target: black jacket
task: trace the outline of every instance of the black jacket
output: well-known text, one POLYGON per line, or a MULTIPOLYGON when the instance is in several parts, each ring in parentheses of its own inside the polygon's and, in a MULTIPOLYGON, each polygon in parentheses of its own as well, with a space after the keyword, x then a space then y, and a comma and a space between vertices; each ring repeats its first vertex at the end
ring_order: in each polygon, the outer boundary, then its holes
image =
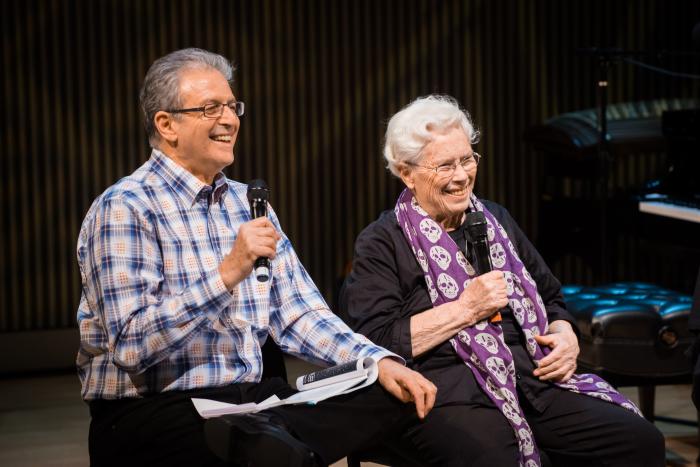
MULTIPOLYGON (((410 317, 433 307, 426 286, 423 273, 400 227, 392 210, 383 213, 359 235, 355 245, 355 255, 352 269, 339 296, 340 311, 354 330, 365 335, 373 341, 405 358, 409 366, 431 380, 438 388, 436 406, 457 403, 492 404, 480 389, 470 370, 456 354, 448 340, 414 359, 411 351, 410 317)), ((485 206, 503 226, 527 269, 535 280, 546 308, 549 321, 566 320, 576 329, 574 318, 566 311, 561 292, 561 285, 505 208, 493 202, 484 201, 485 206)), ((535 367, 524 346, 511 310, 505 309, 502 313, 505 338, 514 356, 518 380, 518 387, 536 409, 543 410, 557 391, 549 391, 551 384, 540 382, 531 373, 535 367)), ((462 228, 450 233, 453 238, 463 236, 470 242, 463 225, 462 228)), ((456 242, 464 249, 465 242, 456 242)))

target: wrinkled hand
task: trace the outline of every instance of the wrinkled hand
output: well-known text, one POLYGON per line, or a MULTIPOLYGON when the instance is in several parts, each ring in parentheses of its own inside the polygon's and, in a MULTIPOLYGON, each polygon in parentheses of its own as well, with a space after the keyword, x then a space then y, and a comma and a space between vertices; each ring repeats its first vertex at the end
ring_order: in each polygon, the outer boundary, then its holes
POLYGON ((467 310, 472 314, 468 324, 470 326, 490 317, 499 310, 508 305, 507 291, 506 282, 502 271, 492 271, 479 276, 473 279, 455 302, 461 307, 461 309, 467 310))
POLYGON ((226 287, 230 290, 251 273, 256 259, 260 257, 274 258, 276 254, 276 246, 281 237, 270 220, 266 217, 260 217, 240 225, 237 237, 231 250, 219 266, 219 271, 226 287))
POLYGON ((421 420, 427 415, 434 405, 437 391, 436 386, 431 382, 418 373, 389 358, 383 358, 378 363, 378 379, 380 384, 391 394, 403 402, 414 402, 416 407, 417 414, 421 420))
POLYGON ((558 320, 550 323, 548 335, 534 337, 538 344, 550 347, 552 350, 548 355, 539 361, 538 368, 534 370, 533 374, 541 380, 546 381, 563 382, 568 380, 574 373, 577 367, 576 362, 579 351, 578 340, 571 326, 568 322, 562 320, 558 320))

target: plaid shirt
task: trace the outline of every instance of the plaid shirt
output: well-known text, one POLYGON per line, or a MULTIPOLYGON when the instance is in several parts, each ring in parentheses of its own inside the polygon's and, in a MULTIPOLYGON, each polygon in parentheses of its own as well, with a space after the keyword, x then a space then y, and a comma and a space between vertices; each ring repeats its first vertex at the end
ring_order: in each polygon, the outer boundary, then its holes
MULTIPOLYGON (((269 281, 261 284, 251 275, 230 292, 226 289, 217 268, 235 241, 238 227, 251 219, 246 194, 246 185, 229 180, 220 173, 212 186, 206 185, 156 149, 149 160, 131 175, 119 181, 96 199, 87 214, 80 232, 77 251, 82 281, 82 295, 78 311, 81 341, 77 362, 84 400, 136 397, 167 391, 221 386, 233 383, 259 381, 262 373, 261 345, 270 334, 285 352, 320 363, 332 364, 366 356, 380 358, 392 354, 352 331, 332 313, 297 257, 288 238, 281 234, 269 281)), ((281 233, 278 218, 271 212, 271 221, 281 233)))

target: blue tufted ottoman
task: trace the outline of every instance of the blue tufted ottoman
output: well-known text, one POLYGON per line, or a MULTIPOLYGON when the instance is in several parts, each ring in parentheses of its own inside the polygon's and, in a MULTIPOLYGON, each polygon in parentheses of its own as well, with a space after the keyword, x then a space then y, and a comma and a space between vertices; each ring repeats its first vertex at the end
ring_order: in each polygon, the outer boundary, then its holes
POLYGON ((654 386, 661 384, 674 384, 690 382, 691 366, 689 358, 684 354, 695 338, 688 331, 688 320, 692 303, 691 297, 650 284, 634 282, 622 282, 593 287, 567 285, 562 288, 568 310, 574 315, 581 332, 579 366, 582 371, 591 371, 599 374, 615 386, 639 386, 640 407, 646 418, 653 420, 654 386))

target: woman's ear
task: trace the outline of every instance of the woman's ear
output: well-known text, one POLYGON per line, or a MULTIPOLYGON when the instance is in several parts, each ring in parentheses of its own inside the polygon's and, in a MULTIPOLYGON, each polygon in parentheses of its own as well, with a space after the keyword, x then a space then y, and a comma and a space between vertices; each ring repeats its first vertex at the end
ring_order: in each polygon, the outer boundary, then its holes
POLYGON ((410 165, 404 162, 399 162, 397 166, 399 173, 401 179, 406 186, 409 190, 413 190, 415 186, 415 179, 414 181, 415 172, 410 165))
POLYGON ((158 111, 154 116, 154 125, 161 138, 171 145, 176 145, 178 137, 174 118, 170 113, 163 111, 158 111))

